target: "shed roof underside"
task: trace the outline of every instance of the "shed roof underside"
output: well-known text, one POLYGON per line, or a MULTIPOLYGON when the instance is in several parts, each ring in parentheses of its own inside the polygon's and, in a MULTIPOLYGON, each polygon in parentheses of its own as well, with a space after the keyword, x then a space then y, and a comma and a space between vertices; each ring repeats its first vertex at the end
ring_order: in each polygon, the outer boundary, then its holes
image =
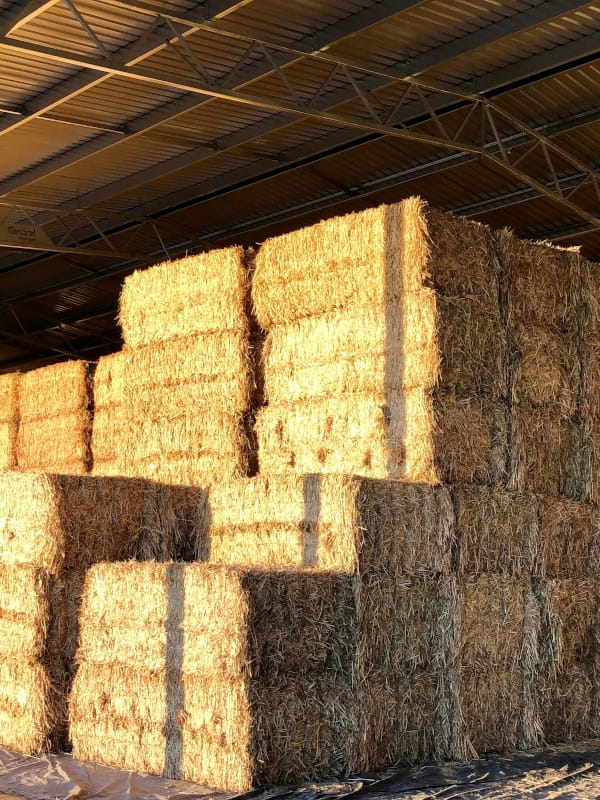
POLYGON ((126 274, 136 268, 188 252, 231 243, 253 244, 274 233, 329 215, 418 193, 435 205, 498 226, 511 225, 521 236, 579 246, 590 259, 600 258, 600 4, 561 0, 394 0, 298 0, 285 4, 278 0, 30 0, 0 0, 0 371, 31 366, 67 356, 94 358, 121 346, 116 317, 119 287, 126 274))

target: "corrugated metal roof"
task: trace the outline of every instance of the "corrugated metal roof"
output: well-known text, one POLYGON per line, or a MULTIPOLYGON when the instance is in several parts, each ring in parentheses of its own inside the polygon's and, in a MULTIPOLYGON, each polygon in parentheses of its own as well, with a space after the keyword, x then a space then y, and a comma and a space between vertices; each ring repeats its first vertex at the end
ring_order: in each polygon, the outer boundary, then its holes
MULTIPOLYGON (((138 3, 133 0, 74 0, 75 15, 63 1, 26 6, 27 16, 19 20, 22 3, 0 0, 0 197, 0 217, 33 221, 44 229, 59 249, 80 243, 66 254, 0 248, 0 300, 10 300, 9 336, 0 337, 0 365, 52 355, 57 333, 50 327, 62 321, 73 342, 89 344, 94 312, 115 304, 120 280, 131 268, 174 253, 239 238, 247 242, 296 222, 418 192, 436 205, 469 213, 495 225, 511 224, 524 236, 555 235, 581 243, 588 256, 600 258, 600 201, 593 180, 600 150, 600 4, 555 0, 545 2, 481 0, 378 0, 301 0, 292 4, 274 0, 215 0, 208 5, 190 0, 138 3), (556 189, 557 179, 569 190, 582 180, 570 203, 556 189), (34 336, 21 341, 14 313, 34 336), (108 241, 125 255, 109 254, 108 241), (424 88, 410 86, 415 74, 424 88)), ((109 313, 97 318, 98 348, 116 340, 118 332, 109 313)))

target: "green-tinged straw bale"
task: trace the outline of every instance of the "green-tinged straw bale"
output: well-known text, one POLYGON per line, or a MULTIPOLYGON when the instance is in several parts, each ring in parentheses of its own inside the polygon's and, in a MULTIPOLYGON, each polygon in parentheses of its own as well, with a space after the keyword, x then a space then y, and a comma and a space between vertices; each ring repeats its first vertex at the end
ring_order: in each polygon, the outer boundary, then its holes
POLYGON ((17 446, 18 424, 11 422, 0 422, 0 470, 10 470, 16 468, 17 462, 17 446))
POLYGON ((90 443, 92 424, 92 416, 88 410, 80 410, 59 415, 20 422, 17 438, 17 462, 20 470, 40 470, 68 474, 83 474, 89 471, 90 463, 90 443))
POLYGON ((395 205, 381 206, 331 219, 264 242, 257 255, 252 288, 253 302, 259 322, 266 329, 290 323, 297 319, 351 306, 370 306, 382 312, 396 308, 398 299, 412 292, 418 292, 430 281, 443 294, 454 296, 476 295, 492 298, 498 295, 497 256, 489 228, 430 210, 420 199, 413 197, 395 205), (428 224, 434 233, 428 236, 428 224))
POLYGON ((454 397, 440 394, 433 400, 436 425, 432 432, 434 462, 438 479, 445 483, 475 483, 501 486, 505 483, 508 453, 508 411, 505 401, 492 401, 482 397, 454 397))
POLYGON ((231 330, 245 331, 247 323, 244 308, 247 281, 242 248, 233 247, 222 250, 217 250, 163 263, 149 269, 136 271, 126 278, 121 294, 119 318, 125 343, 131 347, 202 333, 231 330))
POLYGON ((534 323, 548 326, 557 331, 573 332, 577 330, 585 302, 585 281, 583 260, 576 250, 563 249, 544 243, 534 243, 522 240, 504 231, 499 237, 503 255, 505 274, 505 286, 507 294, 509 322, 520 321, 527 325, 534 323))
POLYGON ((395 576, 405 574, 446 573, 450 571, 453 539, 453 516, 450 498, 446 488, 336 475, 315 475, 281 475, 215 483, 210 488, 205 528, 198 545, 198 556, 219 563, 258 565, 271 568, 304 566, 363 574, 373 570, 395 576))
POLYGON ((551 329, 537 325, 517 323, 512 327, 513 363, 512 398, 514 403, 526 403, 539 406, 553 404, 560 412, 562 416, 570 416, 576 412, 581 392, 581 366, 578 349, 578 341, 572 336, 552 331, 551 329))
POLYGON ((600 731, 600 719, 598 715, 598 688, 599 600, 600 596, 598 580, 594 578, 579 578, 551 580, 543 583, 538 588, 544 621, 541 643, 540 664, 536 685, 539 713, 545 739, 551 741, 596 736, 600 731))
POLYGON ((22 374, 20 380, 19 396, 20 416, 22 422, 46 419, 50 417, 68 415, 87 411, 90 405, 91 382, 89 364, 84 361, 67 361, 48 366, 22 374))
POLYGON ((19 389, 20 373, 7 373, 0 376, 0 423, 15 423, 19 417, 19 389))
POLYGON ((566 493, 570 496, 577 496, 584 493, 585 488, 580 473, 578 429, 575 420, 563 417, 559 409, 553 406, 536 407, 524 404, 512 406, 510 460, 508 483, 510 489, 533 492, 554 496, 566 493))
POLYGON ((0 745, 15 752, 35 754, 47 750, 51 743, 50 736, 54 722, 53 714, 55 709, 53 701, 54 689, 45 668, 41 664, 19 658, 0 658, 0 745))
POLYGON ((454 506, 457 549, 457 568, 460 574, 502 573, 518 576, 524 576, 532 573, 538 574, 541 568, 540 560, 541 540, 539 517, 539 500, 535 495, 501 491, 483 486, 454 485, 451 492, 454 506))
POLYGON ((329 777, 349 770, 360 739, 360 716, 353 684, 356 667, 356 619, 351 576, 337 574, 265 573, 203 565, 130 564, 96 566, 88 575, 82 615, 80 666, 71 697, 71 732, 75 755, 137 769, 143 767, 170 777, 181 777, 233 790, 246 790, 258 785, 329 777), (136 604, 135 588, 144 584, 148 602, 136 604), (138 691, 141 700, 132 704, 138 691), (96 670, 96 657, 103 666, 96 670))
POLYGON ((543 497, 540 501, 540 522, 542 546, 543 574, 549 578, 571 578, 596 575, 600 567, 600 538, 598 509, 590 504, 558 498, 543 497))
POLYGON ((523 747, 523 671, 518 668, 504 670, 500 669, 482 669, 463 667, 459 674, 461 705, 465 733, 474 751, 479 755, 489 752, 512 750, 523 747))

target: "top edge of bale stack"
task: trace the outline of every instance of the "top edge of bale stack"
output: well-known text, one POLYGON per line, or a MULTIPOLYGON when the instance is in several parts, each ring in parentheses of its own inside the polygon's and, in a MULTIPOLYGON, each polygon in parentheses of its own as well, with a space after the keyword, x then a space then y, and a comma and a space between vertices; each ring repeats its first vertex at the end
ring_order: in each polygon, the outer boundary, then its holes
POLYGON ((247 292, 247 276, 243 247, 230 247, 161 263, 148 269, 136 271, 126 278, 121 292, 119 318, 126 347, 135 347, 172 338, 232 330, 246 331, 247 321, 244 311, 247 292))
POLYGON ((266 240, 258 251, 253 279, 253 302, 259 323, 266 329, 279 325, 286 325, 298 319, 352 306, 381 305, 430 286, 446 296, 497 295, 497 285, 490 284, 490 272, 498 271, 497 265, 490 265, 490 239, 492 232, 487 226, 432 209, 421 198, 411 197, 399 203, 377 207, 324 220, 317 224, 266 240), (431 247, 431 242, 437 242, 441 229, 445 232, 443 252, 431 247))

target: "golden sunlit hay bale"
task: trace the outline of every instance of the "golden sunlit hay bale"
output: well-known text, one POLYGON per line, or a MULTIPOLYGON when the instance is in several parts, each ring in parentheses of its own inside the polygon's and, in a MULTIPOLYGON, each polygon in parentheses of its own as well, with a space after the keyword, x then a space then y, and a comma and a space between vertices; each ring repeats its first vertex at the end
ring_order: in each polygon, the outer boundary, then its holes
POLYGON ((476 298, 436 298, 432 290, 426 289, 403 297, 393 314, 386 315, 371 307, 329 312, 321 316, 301 319, 287 326, 276 326, 269 334, 264 352, 266 391, 270 403, 290 402, 311 397, 367 392, 384 404, 390 392, 419 387, 450 386, 461 392, 482 393, 495 397, 506 396, 506 341, 501 324, 497 305, 486 307, 476 298))
POLYGON ((507 411, 505 403, 478 398, 454 398, 442 394, 432 399, 426 392, 416 389, 404 394, 390 393, 385 406, 366 396, 333 397, 263 408, 257 414, 256 427, 261 472, 274 474, 294 471, 298 473, 350 473, 377 478, 394 478, 412 482, 434 483, 441 479, 445 482, 474 482, 496 484, 503 482, 506 470, 507 448, 507 411), (433 421, 432 410, 435 414, 437 426, 433 421))
POLYGON ((483 226, 429 210, 421 199, 413 197, 394 205, 378 207, 332 219, 265 241, 257 254, 252 289, 253 301, 259 323, 266 329, 290 323, 299 318, 317 315, 354 305, 375 307, 383 313, 388 306, 396 307, 398 299, 411 292, 420 291, 429 279, 443 294, 497 296, 497 259, 489 230, 483 226), (428 222, 435 235, 428 236, 428 222))
POLYGON ((55 416, 20 422, 17 437, 17 459, 20 470, 40 470, 57 472, 65 474, 83 474, 89 471, 90 463, 90 443, 92 423, 92 416, 88 410, 79 410, 55 416))
POLYGON ((247 460, 244 453, 240 453, 237 458, 220 457, 218 453, 210 453, 192 459, 186 456, 164 458, 159 455, 136 461, 120 462, 118 468, 111 461, 104 465, 100 465, 100 469, 106 469, 106 474, 112 473, 131 477, 157 481, 167 484, 194 487, 204 487, 219 481, 238 478, 247 473, 247 460))
POLYGON ((550 246, 546 243, 534 243, 522 240, 504 231, 500 238, 505 268, 505 283, 508 300, 509 322, 521 321, 526 324, 536 323, 549 326, 554 329, 575 332, 585 304, 584 262, 577 251, 550 246))
POLYGON ((110 466, 119 469, 119 463, 123 458, 122 443, 127 441, 127 432, 131 424, 131 419, 125 407, 118 405, 95 408, 93 419, 91 443, 93 474, 98 475, 108 474, 105 470, 110 466))
POLYGON ((258 565, 271 568, 308 566, 364 574, 371 570, 392 574, 449 573, 452 542, 452 507, 447 489, 338 475, 282 475, 216 483, 211 486, 208 500, 209 512, 198 548, 198 556, 219 563, 258 565))
POLYGON ((247 325, 244 309, 247 287, 242 248, 233 247, 166 262, 145 270, 138 270, 126 278, 121 293, 119 319, 126 345, 133 347, 172 338, 216 331, 245 330, 247 325))
POLYGON ((573 415, 576 411, 580 396, 581 382, 581 367, 578 350, 578 342, 573 336, 557 333, 538 325, 516 323, 512 329, 513 359, 512 402, 536 405, 554 404, 563 416, 573 415))
POLYGON ((599 566, 598 561, 599 527, 598 512, 594 506, 575 501, 545 497, 540 499, 540 527, 541 531, 543 574, 549 578, 571 578, 595 575, 599 566))
POLYGON ((0 376, 0 423, 15 423, 19 417, 19 389, 20 373, 7 373, 0 376))
POLYGON ((34 754, 47 750, 51 743, 50 736, 54 723, 53 714, 53 688, 46 670, 41 664, 21 659, 0 658, 0 745, 15 752, 34 754))
POLYGON ((88 363, 83 361, 66 361, 22 374, 20 379, 19 400, 21 421, 26 422, 45 419, 51 417, 87 412, 90 406, 91 381, 88 363))
POLYGON ((356 620, 351 577, 337 574, 261 573, 202 565, 129 564, 97 566, 89 572, 82 614, 80 662, 71 698, 71 732, 75 755, 139 769, 141 765, 171 777, 182 777, 235 790, 243 790, 261 784, 327 777, 347 771, 360 736, 360 717, 351 686, 356 667, 356 620), (135 591, 141 584, 147 588, 146 602, 136 603, 135 591), (141 692, 140 704, 128 704, 125 696, 141 692), (150 691, 155 697, 154 707, 147 701, 150 691), (97 656, 105 668, 95 670, 97 656))
POLYGON ((48 578, 46 573, 38 568, 25 565, 13 565, 0 563, 0 660, 9 658, 34 660, 45 656, 46 634, 49 622, 48 578))
POLYGON ((14 422, 0 422, 0 470, 8 470, 16 468, 17 462, 17 447, 18 423, 14 422))
POLYGON ((540 532, 538 499, 535 495, 504 492, 487 487, 455 485, 452 490, 457 548, 457 569, 461 574, 505 573, 517 576, 531 574, 538 574, 540 570, 540 532))
POLYGON ((512 410, 509 475, 508 480, 509 488, 521 491, 528 491, 555 496, 566 492, 575 497, 585 494, 584 481, 580 474, 580 466, 578 454, 578 432, 574 421, 561 415, 559 410, 552 406, 535 407, 523 404, 513 406, 512 410))
POLYGON ((368 477, 392 477, 414 482, 432 483, 436 481, 431 440, 432 418, 431 400, 423 390, 416 389, 404 394, 391 393, 383 406, 368 395, 327 398, 263 408, 257 413, 256 428, 261 471, 267 473, 295 472, 300 473, 340 473, 359 474, 368 477))
POLYGON ((403 310, 387 319, 376 309, 369 307, 330 312, 321 316, 299 319, 287 326, 276 326, 267 337, 264 351, 266 390, 270 402, 290 402, 299 399, 366 390, 384 403, 389 391, 434 385, 438 377, 439 359, 435 337, 435 294, 430 290, 423 290, 403 298, 403 310))

